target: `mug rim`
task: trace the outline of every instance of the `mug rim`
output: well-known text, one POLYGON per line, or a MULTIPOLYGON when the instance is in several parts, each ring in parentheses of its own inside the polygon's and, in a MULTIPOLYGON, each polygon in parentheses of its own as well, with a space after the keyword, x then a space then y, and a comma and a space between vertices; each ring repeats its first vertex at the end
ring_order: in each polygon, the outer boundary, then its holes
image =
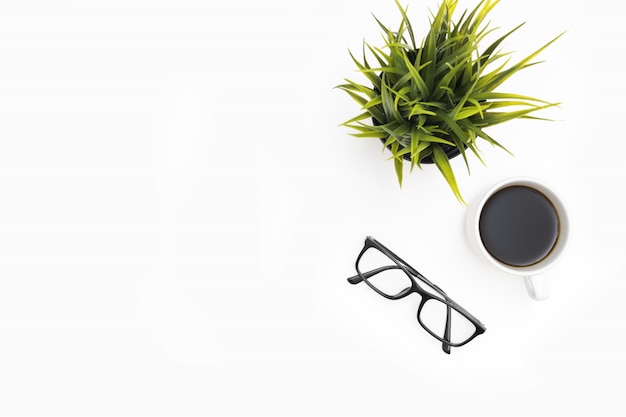
POLYGON ((532 177, 522 176, 518 176, 505 179, 495 184, 487 191, 483 195, 476 206, 472 217, 472 231, 478 247, 480 251, 491 264, 509 273, 521 276, 528 276, 541 274, 555 265, 565 253, 570 237, 570 221, 566 205, 557 191, 550 185, 544 181, 532 177), (514 266, 503 263, 494 257, 485 247, 482 241, 479 225, 480 221, 480 217, 485 204, 495 193, 509 186, 516 186, 514 185, 526 186, 544 194, 555 208, 559 221, 559 233, 558 238, 550 252, 541 260, 534 264, 526 266, 514 266))

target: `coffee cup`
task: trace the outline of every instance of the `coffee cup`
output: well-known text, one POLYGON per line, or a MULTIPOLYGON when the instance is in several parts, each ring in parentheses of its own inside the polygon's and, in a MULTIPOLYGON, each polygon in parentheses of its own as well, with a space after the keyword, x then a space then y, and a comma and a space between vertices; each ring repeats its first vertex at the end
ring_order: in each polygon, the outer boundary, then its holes
POLYGON ((528 294, 535 300, 542 300, 549 297, 549 290, 544 273, 558 262, 565 252, 570 236, 570 222, 565 204, 552 187, 542 181, 526 177, 518 177, 505 180, 492 187, 469 209, 466 224, 467 237, 471 245, 479 255, 492 265, 508 273, 523 277, 528 294))

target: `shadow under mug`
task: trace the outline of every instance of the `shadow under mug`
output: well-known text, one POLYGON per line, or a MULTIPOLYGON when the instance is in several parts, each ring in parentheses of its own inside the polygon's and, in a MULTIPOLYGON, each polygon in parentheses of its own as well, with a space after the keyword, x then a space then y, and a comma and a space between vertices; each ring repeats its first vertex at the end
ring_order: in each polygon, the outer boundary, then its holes
POLYGON ((491 264, 508 273, 523 277, 528 294, 535 300, 542 300, 549 297, 549 289, 543 273, 556 264, 564 254, 570 237, 570 223, 566 207, 559 195, 550 186, 539 180, 526 177, 515 177, 503 181, 495 185, 480 198, 477 203, 472 205, 468 212, 466 224, 467 237, 472 247, 485 259, 491 264), (495 257, 486 247, 481 234, 481 217, 487 204, 494 195, 501 191, 511 187, 523 187, 532 191, 539 192, 551 205, 558 221, 556 239, 547 254, 539 260, 529 265, 515 266, 504 262, 495 257))

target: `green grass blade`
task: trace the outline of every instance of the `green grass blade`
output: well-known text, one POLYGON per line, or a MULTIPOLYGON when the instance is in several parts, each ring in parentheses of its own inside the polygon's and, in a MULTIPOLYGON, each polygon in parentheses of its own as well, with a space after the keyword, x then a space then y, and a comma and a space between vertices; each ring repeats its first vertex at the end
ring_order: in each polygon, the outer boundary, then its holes
POLYGON ((415 39, 414 32, 410 21, 407 15, 408 5, 406 10, 401 5, 398 0, 394 0, 402 16, 402 21, 404 25, 405 23, 413 48, 413 49, 417 49, 415 39))
POLYGON ((394 156, 394 165, 398 181, 401 188, 402 188, 403 174, 403 160, 402 156, 396 157, 395 155, 398 153, 399 145, 398 143, 393 143, 392 146, 392 153, 394 156))
POLYGON ((522 23, 498 39, 489 46, 483 53, 478 61, 477 65, 486 65, 489 59, 503 41, 523 26, 526 23, 522 23))
POLYGON ((436 116, 436 113, 425 108, 425 106, 419 103, 416 103, 413 107, 411 111, 408 116, 409 119, 416 115, 425 115, 436 116))
POLYGON ((452 146, 456 146, 456 144, 447 140, 444 139, 437 136, 422 133, 420 136, 420 139, 425 142, 433 143, 437 143, 444 144, 452 146))
MULTIPOLYGON (((421 76, 419 72, 410 61, 406 53, 402 53, 402 57, 405 63, 413 81, 415 82, 420 93, 422 97, 427 97, 431 94, 428 86, 424 79, 421 76)), ((428 67, 428 64, 425 64, 424 67, 428 67)))
MULTIPOLYGON (((378 139, 384 139, 388 136, 385 132, 381 132, 371 131, 372 132, 354 133, 350 133, 350 135, 357 138, 378 139)), ((349 126, 352 127, 354 126, 349 126)))
POLYGON ((383 67, 386 66, 389 61, 390 57, 384 53, 380 49, 371 47, 368 43, 364 43, 365 45, 378 62, 379 66, 383 67))
POLYGON ((379 96, 367 102, 365 106, 363 106, 363 109, 368 110, 376 106, 378 106, 382 105, 382 98, 379 96))
POLYGON ((336 87, 345 90, 349 90, 355 92, 361 93, 371 99, 377 97, 379 94, 372 89, 368 87, 359 84, 346 78, 345 80, 349 84, 343 84, 336 87))
POLYGON ((510 68, 498 74, 496 74, 490 82, 485 85, 481 84, 477 89, 484 91, 493 91, 514 74, 525 68, 527 68, 538 63, 531 63, 532 60, 566 33, 563 32, 557 36, 540 48, 510 68))
MULTIPOLYGON (((356 122, 367 119, 371 118, 371 114, 369 112, 365 112, 341 124, 344 126, 348 126, 356 122)), ((371 128, 370 126, 367 127, 371 128)))
POLYGON ((381 79, 375 72, 369 71, 369 68, 368 68, 359 62, 349 50, 349 54, 357 67, 368 79, 377 89, 380 89, 381 79))
POLYGON ((361 96, 350 89, 348 89, 344 88, 340 86, 336 88, 338 88, 344 91, 359 104, 363 107, 368 103, 367 99, 361 96))
POLYGON ((472 131, 477 136, 483 139, 492 145, 500 148, 512 156, 515 156, 511 152, 492 137, 485 132, 480 128, 468 122, 464 127, 468 130, 472 131))
POLYGON ((491 126, 499 124, 519 118, 529 117, 527 116, 533 112, 551 107, 557 106, 558 102, 553 104, 521 110, 508 112, 485 112, 484 118, 481 121, 480 125, 485 126, 491 126))
POLYGON ((387 120, 396 120, 401 121, 403 118, 399 113, 395 106, 394 93, 387 85, 384 81, 381 85, 381 96, 383 109, 387 120))
POLYGON ((453 192, 455 196, 462 204, 467 205, 462 196, 458 187, 454 174, 447 156, 439 145, 432 146, 433 156, 433 160, 440 171, 443 175, 448 184, 453 192))
POLYGON ((471 95, 474 100, 521 100, 545 104, 550 104, 552 103, 542 100, 536 98, 523 95, 506 93, 492 92, 478 92, 471 95))

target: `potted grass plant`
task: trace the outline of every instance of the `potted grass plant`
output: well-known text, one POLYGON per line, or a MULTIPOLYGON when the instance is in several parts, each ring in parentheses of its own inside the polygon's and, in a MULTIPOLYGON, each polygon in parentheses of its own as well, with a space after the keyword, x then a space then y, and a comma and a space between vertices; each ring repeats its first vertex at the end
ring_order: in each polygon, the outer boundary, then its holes
POLYGON ((458 200, 464 203, 450 163, 451 158, 461 154, 469 171, 468 154, 473 154, 484 164, 478 149, 479 140, 507 150, 485 131, 489 127, 516 119, 538 119, 533 113, 559 104, 523 95, 499 91, 500 86, 516 73, 536 64, 535 58, 563 34, 556 37, 519 62, 510 65, 509 53, 500 50, 502 42, 521 27, 523 23, 490 42, 485 41, 494 34, 485 19, 500 0, 481 0, 473 10, 466 10, 457 21, 452 19, 459 0, 442 0, 438 11, 432 14, 427 34, 420 43, 416 42, 415 33, 407 14, 408 8, 404 8, 395 0, 401 15, 400 27, 394 32, 374 16, 383 33, 384 45, 376 48, 364 41, 362 61, 350 54, 358 70, 369 82, 362 84, 349 79, 337 87, 350 95, 361 107, 359 114, 342 124, 354 130, 353 137, 380 139, 391 154, 399 184, 402 186, 404 163, 410 164, 411 172, 415 167, 422 168, 422 164, 435 164, 458 200))

